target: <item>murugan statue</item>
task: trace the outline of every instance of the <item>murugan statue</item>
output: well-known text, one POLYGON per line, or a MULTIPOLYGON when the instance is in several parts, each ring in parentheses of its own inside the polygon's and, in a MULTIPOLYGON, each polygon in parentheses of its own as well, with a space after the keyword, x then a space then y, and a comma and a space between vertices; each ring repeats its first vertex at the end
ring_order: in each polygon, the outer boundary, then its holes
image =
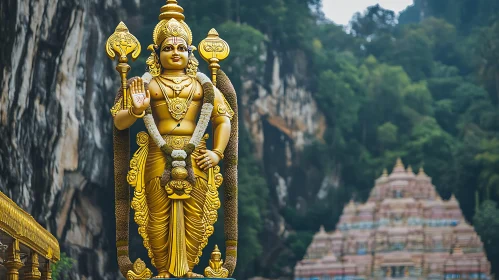
POLYGON ((129 69, 127 55, 131 53, 134 59, 139 55, 140 45, 122 22, 106 44, 108 55, 113 59, 117 53, 120 60, 117 69, 123 81, 111 111, 114 121, 115 190, 118 262, 122 274, 128 279, 151 278, 151 272, 139 258, 134 264, 130 261, 128 249, 129 209, 134 209, 134 218, 152 263, 158 271, 156 278, 180 277, 185 278, 203 277, 193 271, 209 238, 213 233, 220 203, 218 188, 222 183, 222 174, 218 165, 224 158, 224 227, 226 243, 226 260, 221 268, 221 253, 216 249, 207 272, 211 272, 210 277, 232 275, 236 265, 237 237, 237 100, 235 91, 230 81, 220 68, 217 62, 228 56, 228 46, 213 28, 199 46, 200 55, 210 63, 212 80, 198 71, 198 62, 194 56, 195 48, 192 44, 192 32, 184 20, 183 10, 175 0, 170 0, 160 9, 159 22, 153 31, 153 43, 148 48, 151 54, 147 61, 148 72, 140 78, 125 79, 129 69), (129 140, 129 127, 142 117, 148 132, 137 133, 138 148, 130 161, 129 140), (205 132, 211 120, 213 131, 213 149, 207 149, 206 141, 208 136, 205 132), (129 184, 134 188, 130 206, 129 184))

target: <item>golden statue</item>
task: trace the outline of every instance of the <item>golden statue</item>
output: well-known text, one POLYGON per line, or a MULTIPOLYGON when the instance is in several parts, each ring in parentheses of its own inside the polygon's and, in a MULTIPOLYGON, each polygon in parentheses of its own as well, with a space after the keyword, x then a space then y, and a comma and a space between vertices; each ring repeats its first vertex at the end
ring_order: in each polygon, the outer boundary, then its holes
POLYGON ((210 64, 212 81, 205 75, 197 71, 198 63, 193 53, 196 49, 192 44, 192 32, 184 20, 183 10, 175 0, 170 0, 160 9, 159 22, 153 31, 153 43, 148 48, 151 54, 147 61, 148 71, 140 78, 125 79, 130 67, 127 63, 129 53, 135 59, 140 51, 140 44, 122 22, 108 41, 106 47, 109 58, 120 57, 117 69, 123 81, 111 112, 114 122, 115 187, 118 261, 122 274, 128 279, 140 279, 152 277, 151 272, 139 258, 133 265, 128 254, 129 208, 134 209, 134 218, 152 263, 158 271, 156 278, 185 277, 190 278, 203 276, 193 272, 194 266, 198 264, 203 249, 213 233, 220 201, 217 188, 223 183, 218 163, 225 158, 224 165, 225 182, 224 191, 224 228, 226 240, 226 261, 222 267, 215 266, 216 271, 227 271, 226 277, 233 274, 236 263, 237 239, 237 100, 235 91, 230 81, 220 68, 219 62, 228 56, 229 48, 214 29, 210 30, 208 37, 199 45, 202 57, 210 64), (148 132, 139 132, 136 137, 139 147, 130 161, 129 140, 129 127, 139 118, 143 119, 148 132), (205 130, 211 120, 213 130, 213 149, 207 149, 205 130), (135 189, 130 206, 129 185, 135 189))

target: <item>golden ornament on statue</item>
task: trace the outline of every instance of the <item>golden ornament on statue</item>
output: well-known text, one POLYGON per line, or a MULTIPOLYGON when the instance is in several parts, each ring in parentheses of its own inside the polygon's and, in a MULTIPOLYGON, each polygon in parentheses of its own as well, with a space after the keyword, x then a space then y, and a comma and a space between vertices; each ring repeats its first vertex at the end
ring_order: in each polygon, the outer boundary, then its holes
POLYGON ((212 75, 212 81, 216 86, 216 73, 220 67, 219 62, 223 61, 229 56, 230 52, 230 48, 227 42, 220 38, 218 33, 213 27, 209 32, 207 38, 206 38, 200 42, 198 50, 201 56, 205 61, 209 63, 209 67, 211 71, 212 75))
POLYGON ((228 277, 228 270, 221 265, 223 265, 223 261, 221 257, 221 253, 219 249, 218 250, 218 245, 215 245, 215 250, 211 253, 211 257, 209 261, 209 266, 205 268, 205 274, 204 272, 205 277, 214 278, 224 278, 228 277))
POLYGON ((133 60, 137 59, 141 51, 141 47, 140 43, 134 35, 130 33, 126 25, 121 21, 116 28, 114 33, 109 37, 106 43, 106 51, 109 58, 114 60, 117 54, 120 62, 128 62, 127 56, 132 53, 132 58, 133 60))
POLYGON ((175 179, 183 179, 187 178, 188 174, 186 169, 182 167, 174 167, 172 171, 172 178, 175 179))
POLYGON ((139 42, 135 36, 131 34, 126 26, 123 22, 120 22, 116 28, 114 33, 109 37, 106 43, 106 52, 109 58, 113 60, 118 56, 119 62, 116 69, 120 74, 122 84, 123 96, 123 107, 129 107, 129 98, 127 90, 127 75, 131 68, 128 64, 128 55, 132 53, 132 59, 135 60, 140 54, 141 50, 141 46, 139 42))

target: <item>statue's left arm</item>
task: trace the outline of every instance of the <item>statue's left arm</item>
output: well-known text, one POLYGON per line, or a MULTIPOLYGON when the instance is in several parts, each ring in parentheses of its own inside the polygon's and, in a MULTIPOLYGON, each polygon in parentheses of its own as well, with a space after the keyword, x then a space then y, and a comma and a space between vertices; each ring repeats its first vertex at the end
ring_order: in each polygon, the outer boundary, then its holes
POLYGON ((214 138, 213 150, 218 151, 223 154, 227 145, 229 141, 231 129, 230 116, 223 96, 221 92, 215 87, 215 94, 214 107, 211 118, 213 126, 214 138))
POLYGON ((203 154, 197 157, 197 164, 202 170, 207 171, 211 167, 216 166, 224 157, 225 151, 231 136, 231 119, 232 115, 230 113, 224 97, 220 91, 215 87, 212 88, 214 89, 213 96, 214 99, 213 104, 213 109, 211 115, 211 119, 213 126, 213 149, 201 151, 203 154))

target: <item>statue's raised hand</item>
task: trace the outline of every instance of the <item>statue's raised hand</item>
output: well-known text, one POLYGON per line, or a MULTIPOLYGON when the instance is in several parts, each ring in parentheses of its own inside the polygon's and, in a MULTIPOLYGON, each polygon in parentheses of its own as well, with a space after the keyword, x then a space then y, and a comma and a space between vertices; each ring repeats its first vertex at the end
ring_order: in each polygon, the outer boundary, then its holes
POLYGON ((150 93, 148 89, 146 92, 145 88, 144 83, 141 78, 137 78, 139 79, 136 79, 131 83, 130 88, 133 109, 132 109, 134 113, 139 115, 150 106, 150 93))

